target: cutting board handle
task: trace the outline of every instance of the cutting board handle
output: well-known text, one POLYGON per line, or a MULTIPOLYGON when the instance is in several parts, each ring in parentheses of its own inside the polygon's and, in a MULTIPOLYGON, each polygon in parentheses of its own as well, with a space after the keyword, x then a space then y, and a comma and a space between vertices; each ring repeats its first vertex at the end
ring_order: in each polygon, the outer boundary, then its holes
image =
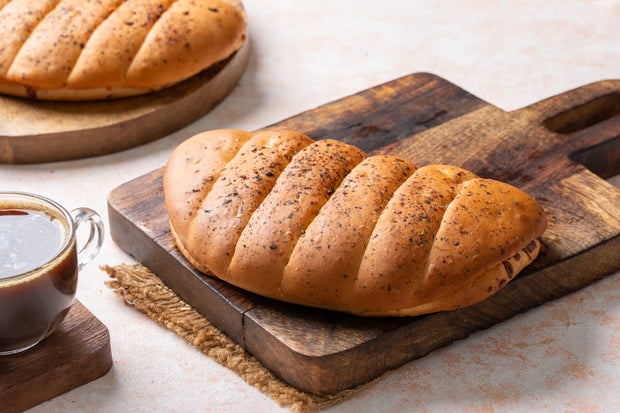
POLYGON ((604 80, 580 87, 535 103, 523 109, 533 116, 532 120, 537 121, 552 132, 563 134, 572 134, 612 118, 620 122, 620 84, 620 80, 604 80))

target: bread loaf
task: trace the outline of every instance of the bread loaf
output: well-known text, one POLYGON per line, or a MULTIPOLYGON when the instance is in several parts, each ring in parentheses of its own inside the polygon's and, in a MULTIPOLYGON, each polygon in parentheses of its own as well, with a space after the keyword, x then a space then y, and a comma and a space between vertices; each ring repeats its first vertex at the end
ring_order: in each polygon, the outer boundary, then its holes
POLYGON ((246 34, 246 20, 240 1, 226 0, 3 0, 0 6, 0 93, 41 99, 76 100, 111 98, 144 94, 173 85, 198 73, 227 58, 243 44, 246 34))
POLYGON ((540 246, 538 238, 546 228, 545 214, 539 204, 523 191, 501 182, 481 178, 454 166, 432 165, 419 168, 405 160, 390 156, 368 156, 353 146, 331 139, 315 141, 295 131, 264 132, 256 134, 235 130, 214 130, 197 135, 181 144, 170 157, 164 173, 165 199, 172 233, 181 252, 196 269, 252 292, 283 301, 368 316, 409 316, 452 309, 473 304, 498 291, 537 256, 540 246))

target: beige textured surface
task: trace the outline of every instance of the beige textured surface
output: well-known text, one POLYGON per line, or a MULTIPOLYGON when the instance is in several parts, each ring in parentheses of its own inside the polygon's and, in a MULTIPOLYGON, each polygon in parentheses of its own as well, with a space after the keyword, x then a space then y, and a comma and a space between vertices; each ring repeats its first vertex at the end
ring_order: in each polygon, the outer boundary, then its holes
MULTIPOLYGON (((173 148, 189 136, 206 129, 229 128, 253 130, 336 99, 412 72, 431 71, 503 109, 510 110, 594 81, 620 77, 620 0, 487 1, 479 0, 416 1, 400 0, 380 2, 345 0, 324 1, 250 0, 244 2, 250 26, 252 53, 246 73, 233 93, 209 115, 167 138, 123 153, 59 164, 12 166, 0 164, 0 189, 18 189, 46 194, 71 208, 86 205, 106 214, 106 193, 126 181, 164 165, 173 148)), ((406 365, 348 401, 326 410, 330 412, 389 412, 422 411, 444 412, 619 411, 620 403, 620 273, 573 294, 540 307, 406 365)), ((110 328, 114 366, 107 376, 37 407, 32 412, 130 411, 135 412, 272 412, 280 410, 274 401, 148 318, 122 303, 103 283, 108 277, 97 266, 133 262, 107 238, 101 255, 82 272, 77 298, 110 328)))

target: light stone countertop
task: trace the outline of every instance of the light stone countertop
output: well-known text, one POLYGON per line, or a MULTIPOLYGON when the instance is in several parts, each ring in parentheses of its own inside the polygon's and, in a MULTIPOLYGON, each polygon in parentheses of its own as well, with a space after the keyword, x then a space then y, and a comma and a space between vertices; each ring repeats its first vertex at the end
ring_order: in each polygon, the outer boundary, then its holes
MULTIPOLYGON (((69 162, 35 165, 0 165, 0 188, 41 193, 69 207, 88 206, 100 212, 107 223, 106 196, 114 187, 164 165, 173 148, 196 132, 218 128, 257 129, 312 108, 414 72, 433 72, 503 110, 515 110, 540 100, 595 81, 620 78, 620 0, 485 1, 481 0, 412 1, 398 0, 378 2, 346 0, 323 1, 245 0, 251 36, 251 54, 247 70, 230 96, 206 116, 183 129, 157 141, 121 153, 69 162)), ((333 412, 477 411, 500 412, 563 411, 620 412, 620 272, 575 293, 543 305, 405 365, 351 399, 326 411, 333 412)), ((123 303, 103 282, 108 278, 98 267, 134 261, 115 245, 108 234, 101 253, 80 275, 78 299, 110 329, 114 366, 106 376, 33 408, 32 412, 270 412, 282 410, 274 401, 148 318, 123 303)))

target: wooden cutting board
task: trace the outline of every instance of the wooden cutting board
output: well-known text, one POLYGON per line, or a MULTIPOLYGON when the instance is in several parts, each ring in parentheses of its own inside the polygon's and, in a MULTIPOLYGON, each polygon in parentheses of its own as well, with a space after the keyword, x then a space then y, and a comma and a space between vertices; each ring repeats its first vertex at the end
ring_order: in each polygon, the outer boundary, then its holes
POLYGON ((0 95, 0 163, 17 164, 64 161, 107 154, 128 149, 154 141, 191 123, 209 112, 230 93, 241 77, 248 61, 250 46, 247 38, 244 46, 229 58, 177 85, 149 95, 105 101, 71 102, 38 101, 4 95, 0 95))
POLYGON ((474 332, 494 325, 515 315, 576 290, 620 269, 620 191, 603 179, 620 173, 620 81, 604 81, 581 87, 513 112, 502 111, 441 78, 418 72, 300 114, 264 129, 295 129, 317 139, 331 137, 353 144, 372 154, 389 154, 406 158, 419 166, 435 163, 446 163, 466 168, 483 177, 501 180, 521 188, 536 198, 548 213, 549 226, 543 237, 543 251, 535 262, 498 293, 475 305, 457 310, 410 318, 368 319, 281 303, 241 291, 214 278, 196 273, 175 247, 168 225, 163 196, 161 168, 118 187, 108 197, 110 227, 113 238, 119 246, 151 269, 186 301, 288 383, 308 392, 325 394, 357 385, 474 332))
POLYGON ((66 318, 55 332, 33 348, 24 352, 8 356, 0 356, 0 411, 6 413, 23 411, 102 376, 110 370, 112 363, 109 332, 106 327, 85 308, 77 299, 66 318))

